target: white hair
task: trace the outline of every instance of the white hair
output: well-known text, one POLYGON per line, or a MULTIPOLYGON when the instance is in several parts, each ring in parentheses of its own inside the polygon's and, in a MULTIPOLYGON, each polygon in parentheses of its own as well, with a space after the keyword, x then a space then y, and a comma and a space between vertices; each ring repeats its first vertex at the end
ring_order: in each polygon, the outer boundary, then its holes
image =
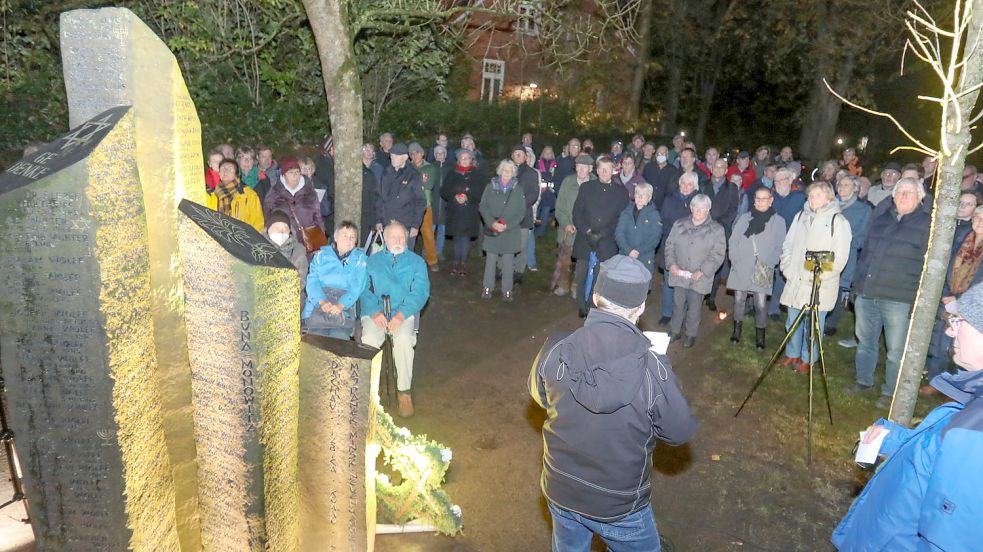
POLYGON ((892 191, 892 197, 896 196, 900 187, 904 186, 913 188, 917 193, 920 200, 925 197, 926 193, 922 184, 919 180, 910 177, 906 177, 898 180, 892 191))
POLYGON ((598 309, 602 311, 620 316, 632 322, 635 323, 644 311, 644 301, 640 306, 629 308, 623 307, 614 303, 595 292, 593 295, 593 300, 598 309))
POLYGON ((712 202, 711 198, 704 194, 698 194, 692 198, 689 205, 691 212, 698 203, 704 205, 709 210, 712 206, 712 202))
POLYGON ((641 182, 635 186, 635 194, 641 192, 646 195, 651 199, 653 195, 654 190, 652 185, 645 182, 641 182))
POLYGON ((685 179, 695 185, 694 186, 698 185, 698 178, 695 173, 691 171, 687 171, 682 174, 679 178, 680 183, 685 179))

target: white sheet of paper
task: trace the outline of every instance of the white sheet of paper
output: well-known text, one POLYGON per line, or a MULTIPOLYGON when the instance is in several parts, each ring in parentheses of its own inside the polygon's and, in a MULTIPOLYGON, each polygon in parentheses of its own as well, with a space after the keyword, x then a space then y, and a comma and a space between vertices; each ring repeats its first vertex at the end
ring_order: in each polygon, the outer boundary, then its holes
POLYGON ((860 432, 860 442, 858 446, 855 461, 859 463, 872 464, 876 462, 878 454, 884 439, 891 431, 884 428, 872 443, 866 444, 862 441, 869 430, 860 432))
POLYGON ((683 278, 687 278, 688 279, 692 277, 692 272, 684 270, 680 270, 678 273, 679 276, 683 278))
POLYGON ((323 189, 315 188, 317 196, 319 202, 322 201, 326 191, 327 190, 323 189))
POLYGON ((650 350, 658 354, 666 354, 670 339, 669 334, 662 332, 646 331, 642 333, 649 339, 651 345, 650 350))

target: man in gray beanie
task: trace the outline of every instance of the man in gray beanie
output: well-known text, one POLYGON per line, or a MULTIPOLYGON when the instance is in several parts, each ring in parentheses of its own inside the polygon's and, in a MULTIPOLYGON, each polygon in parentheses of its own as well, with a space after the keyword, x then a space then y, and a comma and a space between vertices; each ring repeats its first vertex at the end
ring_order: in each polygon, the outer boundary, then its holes
POLYGON ((634 550, 660 550, 660 542, 651 507, 651 455, 658 439, 675 446, 689 441, 698 426, 682 393, 667 356, 653 352, 648 338, 634 324, 643 311, 652 276, 640 260, 617 254, 600 264, 592 298, 597 307, 590 311, 582 327, 571 333, 565 332, 550 337, 537 356, 530 375, 530 389, 533 399, 548 412, 544 426, 544 467, 541 484, 553 521, 553 550, 587 550, 595 532, 613 549, 634 550))

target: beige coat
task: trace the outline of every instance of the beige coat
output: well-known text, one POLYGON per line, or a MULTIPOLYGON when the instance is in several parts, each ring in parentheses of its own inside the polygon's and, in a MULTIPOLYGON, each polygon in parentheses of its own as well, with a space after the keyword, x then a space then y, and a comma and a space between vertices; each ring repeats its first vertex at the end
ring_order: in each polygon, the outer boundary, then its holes
POLYGON ((812 210, 807 202, 802 210, 795 218, 784 240, 780 268, 787 281, 780 299, 780 304, 793 308, 800 309, 809 303, 812 286, 812 273, 804 268, 806 251, 832 251, 834 255, 833 269, 820 275, 819 303, 821 311, 827 312, 833 309, 838 295, 840 275, 846 264, 849 256, 852 233, 849 222, 840 212, 840 208, 837 202, 833 200, 817 212, 812 210))

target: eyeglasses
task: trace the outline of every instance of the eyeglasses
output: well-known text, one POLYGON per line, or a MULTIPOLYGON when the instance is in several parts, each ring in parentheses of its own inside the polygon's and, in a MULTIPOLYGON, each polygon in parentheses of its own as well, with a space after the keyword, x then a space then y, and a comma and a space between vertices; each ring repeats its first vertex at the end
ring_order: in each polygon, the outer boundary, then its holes
POLYGON ((965 319, 956 314, 950 314, 945 318, 949 326, 953 331, 957 331, 959 324, 965 319))

